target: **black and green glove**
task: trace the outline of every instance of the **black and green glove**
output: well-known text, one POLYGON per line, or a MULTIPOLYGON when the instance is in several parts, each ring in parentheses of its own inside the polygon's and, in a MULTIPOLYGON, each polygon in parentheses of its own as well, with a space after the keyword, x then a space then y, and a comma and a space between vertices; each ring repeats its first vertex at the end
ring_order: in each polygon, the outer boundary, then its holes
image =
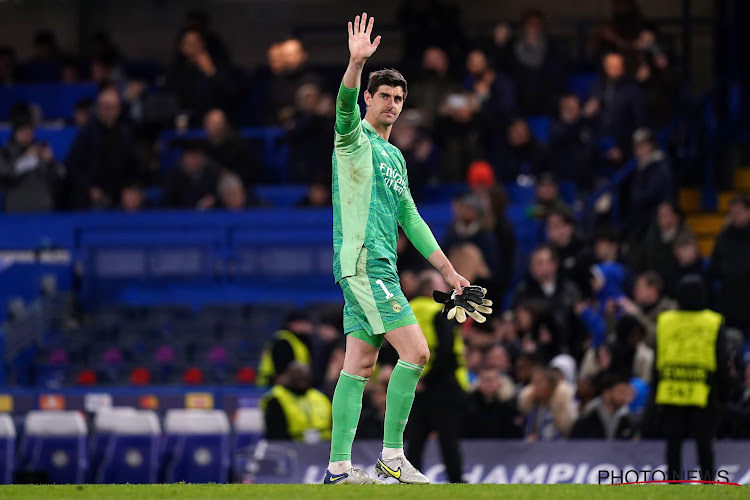
POLYGON ((484 298, 487 292, 485 288, 476 285, 462 288, 462 294, 460 295, 454 290, 450 293, 434 290, 433 297, 436 302, 444 304, 442 312, 448 320, 456 319, 459 323, 463 323, 466 319, 467 315, 479 323, 483 323, 487 320, 484 315, 488 315, 492 313, 492 301, 484 298))

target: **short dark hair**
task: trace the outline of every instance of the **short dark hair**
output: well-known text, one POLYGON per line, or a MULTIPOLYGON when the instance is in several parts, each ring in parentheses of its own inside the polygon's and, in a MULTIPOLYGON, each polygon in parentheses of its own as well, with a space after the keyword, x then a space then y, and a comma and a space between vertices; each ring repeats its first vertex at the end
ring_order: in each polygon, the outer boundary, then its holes
POLYGON ((392 87, 401 87, 403 91, 405 100, 408 93, 407 81, 403 75, 398 71, 394 69, 383 69, 377 71, 371 72, 368 79, 367 90, 371 95, 375 94, 381 85, 386 85, 392 87))
POLYGON ((663 289, 664 283, 660 275, 654 271, 650 270, 645 272, 644 272, 637 277, 637 279, 644 279, 644 280, 648 286, 655 287, 660 293, 663 289))

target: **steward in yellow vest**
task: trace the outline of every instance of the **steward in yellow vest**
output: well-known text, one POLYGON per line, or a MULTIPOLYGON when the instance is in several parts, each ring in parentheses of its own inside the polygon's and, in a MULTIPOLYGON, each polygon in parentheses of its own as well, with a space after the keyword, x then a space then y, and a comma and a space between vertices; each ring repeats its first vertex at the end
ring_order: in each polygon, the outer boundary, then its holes
POLYGON ((294 361, 284 374, 285 385, 277 384, 261 398, 260 407, 264 413, 266 429, 265 433, 266 439, 275 440, 292 440, 302 442, 317 442, 321 440, 330 440, 332 424, 332 409, 330 400, 321 392, 311 387, 312 378, 309 366, 294 361))
POLYGON ((666 458, 668 469, 668 479, 683 479, 681 452, 683 440, 692 438, 696 440, 702 479, 713 480, 715 476, 713 449, 712 442, 719 424, 721 406, 726 400, 729 387, 729 365, 726 341, 722 326, 724 317, 706 308, 706 290, 701 277, 697 275, 688 275, 681 280, 678 287, 678 310, 662 312, 657 318, 655 368, 652 390, 655 403, 667 442, 666 458))
POLYGON ((464 345, 458 326, 441 315, 443 305, 434 301, 431 293, 436 289, 442 290, 445 285, 441 276, 437 271, 429 270, 420 274, 419 295, 409 302, 419 325, 425 336, 430 352, 430 357, 417 388, 412 409, 406 429, 407 443, 407 455, 415 467, 421 468, 423 450, 429 434, 433 431, 437 432, 449 482, 462 482, 462 461, 459 443, 463 429, 463 419, 468 401, 469 378, 464 356, 464 345))
POLYGON ((261 387, 267 387, 273 385, 278 374, 283 373, 292 362, 297 362, 311 366, 312 358, 309 345, 313 328, 312 324, 304 314, 299 312, 292 312, 286 320, 284 328, 276 333, 273 340, 268 343, 261 357, 256 384, 261 387))

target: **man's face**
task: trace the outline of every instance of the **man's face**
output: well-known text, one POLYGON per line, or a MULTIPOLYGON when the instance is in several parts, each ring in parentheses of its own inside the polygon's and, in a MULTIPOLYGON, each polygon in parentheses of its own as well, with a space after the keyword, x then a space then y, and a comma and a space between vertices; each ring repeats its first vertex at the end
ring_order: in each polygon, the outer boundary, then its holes
POLYGON ((618 383, 608 391, 610 400, 613 406, 618 409, 630 403, 632 399, 632 391, 630 385, 626 383, 622 382, 618 383))
POLYGON ((425 50, 423 57, 423 69, 434 71, 434 72, 441 75, 447 73, 449 66, 449 61, 446 53, 441 48, 435 47, 431 47, 425 50))
POLYGON ((204 161, 204 155, 202 151, 192 150, 187 150, 183 153, 182 160, 182 167, 186 172, 190 173, 194 173, 199 171, 203 165, 204 161))
POLYGON ((699 251, 697 246, 694 242, 686 243, 674 247, 674 255, 677 261, 681 265, 686 266, 697 262, 700 256, 699 251))
POLYGON ((617 257, 618 248, 617 244, 611 241, 602 239, 595 242, 594 250, 597 260, 602 261, 608 261, 613 259, 617 257))
POLYGON ((487 58, 484 53, 478 50, 474 50, 468 54, 466 67, 469 74, 476 76, 480 75, 485 72, 488 68, 488 63, 487 58))
POLYGON ((30 126, 23 126, 16 130, 14 134, 15 140, 17 143, 25 147, 31 145, 34 141, 34 129, 30 126))
POLYGON ((618 54, 609 54, 604 58, 603 65, 604 71, 608 78, 612 80, 619 80, 624 74, 624 61, 622 56, 618 54))
POLYGON ((547 235, 550 243, 558 247, 566 247, 570 242, 574 232, 574 226, 566 222, 564 218, 557 214, 552 214, 547 219, 547 235))
POLYGON ((479 378, 478 389, 485 398, 492 399, 496 397, 501 385, 499 372, 493 368, 489 370, 484 370, 480 373, 479 378))
POLYGON ((543 249, 537 251, 532 255, 530 263, 530 274, 537 282, 544 283, 553 280, 557 271, 557 264, 551 254, 550 249, 543 249))
POLYGON ((403 88, 399 86, 393 87, 386 85, 380 85, 373 96, 369 92, 365 92, 365 101, 368 107, 368 112, 381 124, 385 126, 389 126, 393 125, 401 113, 405 101, 403 88))
POLYGON ((206 114, 204 121, 204 129, 210 142, 214 143, 218 143, 222 141, 226 135, 227 123, 223 112, 219 110, 213 110, 206 114))
POLYGON ((658 290, 653 286, 649 285, 645 278, 638 278, 635 283, 634 286, 633 294, 635 302, 640 305, 647 306, 654 303, 658 300, 659 296, 658 290))
POLYGON ((729 217, 731 225, 738 228, 746 227, 750 222, 750 208, 746 208, 742 203, 733 203, 729 209, 729 217))
POLYGON ((100 121, 107 126, 112 126, 118 119, 120 112, 120 99, 117 93, 113 88, 102 92, 99 96, 97 102, 97 114, 100 121))
POLYGON ((574 122, 580 117, 581 111, 579 98, 576 96, 566 96, 560 100, 559 107, 560 116, 562 121, 567 123, 574 122))
POLYGON ((180 41, 180 51, 187 59, 194 60, 204 48, 204 44, 201 36, 195 31, 189 31, 185 33, 180 41))
POLYGON ((675 230, 677 227, 679 220, 677 215, 669 204, 660 204, 657 210, 657 224, 662 232, 669 232, 675 230))

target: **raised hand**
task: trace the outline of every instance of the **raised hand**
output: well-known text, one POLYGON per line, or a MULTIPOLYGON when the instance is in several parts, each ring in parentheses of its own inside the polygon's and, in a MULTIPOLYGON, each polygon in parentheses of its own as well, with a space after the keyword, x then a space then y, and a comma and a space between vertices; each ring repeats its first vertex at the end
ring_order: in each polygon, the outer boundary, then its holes
POLYGON ((374 18, 370 17, 368 22, 367 14, 363 12, 362 16, 356 16, 354 22, 348 22, 348 29, 349 33, 348 44, 351 60, 363 63, 367 59, 375 52, 381 41, 381 37, 377 36, 371 43, 370 39, 374 23, 374 18))

